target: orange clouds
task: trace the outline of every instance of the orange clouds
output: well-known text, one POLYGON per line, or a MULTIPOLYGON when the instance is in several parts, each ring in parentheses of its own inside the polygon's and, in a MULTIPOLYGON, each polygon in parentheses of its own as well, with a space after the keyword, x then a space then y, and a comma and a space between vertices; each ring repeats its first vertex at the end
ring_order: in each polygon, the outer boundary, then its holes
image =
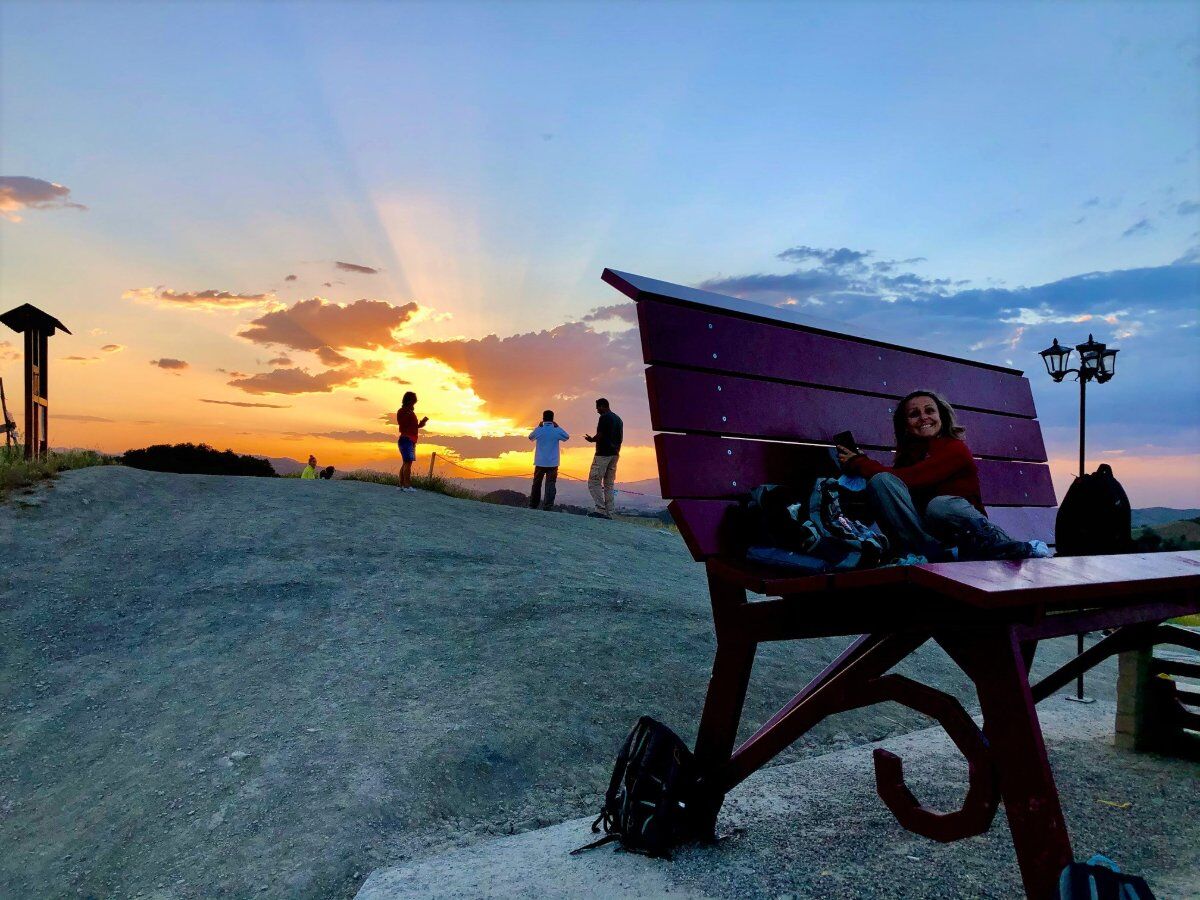
POLYGON ((341 386, 351 386, 363 379, 379 374, 383 368, 383 364, 377 361, 369 360, 359 363, 352 363, 337 369, 328 370, 314 375, 301 368, 283 368, 232 380, 228 384, 248 393, 258 395, 271 393, 282 394, 327 393, 341 386))
POLYGON ((486 401, 492 413, 532 424, 539 420, 543 409, 577 401, 588 407, 595 397, 620 395, 622 383, 634 372, 640 372, 640 356, 636 332, 629 331, 611 335, 596 331, 584 323, 566 323, 549 330, 500 338, 495 334, 475 340, 429 341, 410 343, 403 348, 406 353, 422 358, 435 359, 468 376, 476 393, 486 401))
POLYGON ((189 368, 189 363, 182 360, 170 358, 163 358, 156 360, 151 360, 150 365, 159 367, 165 370, 180 371, 189 368))
POLYGON ((395 346, 393 332, 412 318, 419 308, 415 301, 399 306, 381 300, 362 299, 348 305, 335 304, 319 297, 297 303, 289 308, 270 312, 252 321, 239 335, 255 343, 283 345, 297 350, 320 351, 324 348, 342 349, 347 348, 376 349, 395 346))
POLYGON ((122 295, 123 299, 157 304, 163 307, 167 307, 214 310, 234 310, 278 305, 274 293, 246 294, 212 289, 190 292, 177 292, 168 288, 159 286, 154 288, 136 288, 125 291, 122 295))

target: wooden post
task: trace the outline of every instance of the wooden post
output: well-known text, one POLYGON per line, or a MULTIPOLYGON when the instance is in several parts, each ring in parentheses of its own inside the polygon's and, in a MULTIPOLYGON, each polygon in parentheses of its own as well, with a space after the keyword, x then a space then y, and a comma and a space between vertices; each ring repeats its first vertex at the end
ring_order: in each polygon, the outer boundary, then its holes
POLYGON ((13 330, 24 335, 25 413, 25 458, 38 458, 48 452, 48 339, 58 329, 70 335, 69 330, 57 319, 29 304, 25 304, 0 315, 0 321, 13 330))
POLYGON ((14 432, 16 427, 8 412, 6 402, 6 397, 2 378, 0 378, 0 421, 0 430, 3 430, 5 437, 5 444, 6 448, 12 446, 15 442, 14 432))
POLYGON ((435 450, 431 454, 430 460, 428 477, 432 480, 434 473, 434 469, 437 455, 435 450))

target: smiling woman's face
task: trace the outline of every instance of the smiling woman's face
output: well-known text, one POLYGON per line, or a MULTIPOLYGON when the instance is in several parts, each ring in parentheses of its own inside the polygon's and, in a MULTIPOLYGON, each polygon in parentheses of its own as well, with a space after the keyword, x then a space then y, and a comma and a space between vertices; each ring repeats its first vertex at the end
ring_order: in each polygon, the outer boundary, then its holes
POLYGON ((928 439, 938 435, 942 425, 937 405, 932 397, 921 395, 908 399, 904 410, 908 433, 912 437, 922 439, 928 439))

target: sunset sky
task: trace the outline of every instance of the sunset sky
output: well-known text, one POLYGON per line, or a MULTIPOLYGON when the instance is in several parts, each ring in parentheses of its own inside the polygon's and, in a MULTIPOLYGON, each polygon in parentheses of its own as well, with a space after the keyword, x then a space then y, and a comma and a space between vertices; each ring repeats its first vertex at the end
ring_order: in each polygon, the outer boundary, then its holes
MULTIPOLYGON (((532 464, 527 432, 548 405, 571 435, 562 471, 586 474, 596 396, 607 396, 628 425, 621 480, 655 475, 637 334, 625 299, 599 280, 605 266, 844 320, 897 340, 1024 369, 1031 376, 1060 499, 1077 464, 1078 388, 1050 382, 1037 355, 1054 337, 1074 345, 1089 335, 1121 348, 1115 380, 1089 390, 1089 463, 1111 462, 1136 506, 1200 507, 1200 8, 1194 3, 228 3, 4 3, 0 11, 0 311, 31 301, 72 329, 51 339, 51 443, 116 451, 157 442, 200 441, 245 452, 396 470, 394 412, 404 391, 414 389, 430 422, 419 452, 437 449, 485 472, 527 473, 532 464)), ((18 335, 0 329, 0 374, 19 419, 22 384, 18 335)))

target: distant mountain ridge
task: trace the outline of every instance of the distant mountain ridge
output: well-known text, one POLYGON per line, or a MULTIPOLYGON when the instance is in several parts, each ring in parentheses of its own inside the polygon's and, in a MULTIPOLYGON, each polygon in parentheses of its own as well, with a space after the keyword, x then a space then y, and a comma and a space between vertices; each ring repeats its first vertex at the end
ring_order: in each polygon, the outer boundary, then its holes
MULTIPOLYGON (((667 509, 668 501, 660 496, 658 479, 652 478, 639 481, 617 483, 617 507, 640 512, 656 512, 667 509)), ((1137 527, 1164 525, 1182 520, 1200 517, 1200 509, 1190 508, 1147 507, 1132 510, 1132 526, 1137 527)), ((467 489, 481 494, 499 490, 509 490, 528 495, 531 485, 531 478, 512 476, 491 478, 467 479, 450 478, 467 489)), ((557 485, 557 500, 562 503, 587 507, 592 505, 586 483, 560 476, 557 485)), ((304 469, 304 463, 287 457, 278 458, 264 456, 281 476, 295 473, 304 469)))
POLYGON ((305 464, 290 458, 277 458, 259 455, 255 455, 259 458, 263 459, 270 463, 278 475, 283 476, 294 474, 301 471, 305 468, 305 464))
POLYGON ((1150 508, 1136 509, 1132 510, 1132 523, 1134 527, 1162 525, 1186 519, 1192 519, 1200 517, 1200 509, 1180 509, 1160 507, 1148 507, 1150 508))

